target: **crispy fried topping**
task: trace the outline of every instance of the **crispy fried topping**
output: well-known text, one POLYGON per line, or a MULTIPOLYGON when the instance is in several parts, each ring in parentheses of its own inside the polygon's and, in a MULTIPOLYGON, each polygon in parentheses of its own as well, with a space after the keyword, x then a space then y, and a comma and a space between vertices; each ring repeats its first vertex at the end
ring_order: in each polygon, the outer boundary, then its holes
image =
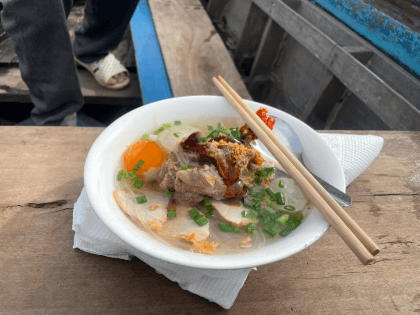
POLYGON ((213 242, 194 242, 194 244, 193 245, 195 250, 205 254, 212 254, 217 246, 217 244, 213 242))

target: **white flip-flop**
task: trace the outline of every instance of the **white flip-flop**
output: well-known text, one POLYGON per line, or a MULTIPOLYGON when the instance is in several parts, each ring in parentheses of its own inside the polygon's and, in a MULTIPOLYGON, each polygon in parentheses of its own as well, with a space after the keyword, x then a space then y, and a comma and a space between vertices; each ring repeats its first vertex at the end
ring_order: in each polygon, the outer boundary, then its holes
POLYGON ((119 90, 127 87, 130 81, 128 76, 129 72, 114 55, 110 53, 105 57, 97 61, 90 63, 84 63, 75 57, 75 61, 80 65, 87 69, 94 77, 97 82, 102 86, 108 89, 115 90, 119 90), (127 78, 123 82, 112 85, 108 84, 108 80, 115 75, 123 72, 127 73, 127 78))

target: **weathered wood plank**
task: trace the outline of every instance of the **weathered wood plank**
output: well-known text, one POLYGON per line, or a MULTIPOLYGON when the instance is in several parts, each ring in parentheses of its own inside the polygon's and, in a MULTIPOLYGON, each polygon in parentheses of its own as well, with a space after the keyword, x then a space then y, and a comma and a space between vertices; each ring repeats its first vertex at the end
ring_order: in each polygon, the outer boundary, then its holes
POLYGON ((417 23, 409 23, 417 26, 417 31, 412 30, 409 26, 393 17, 394 15, 386 14, 382 7, 378 10, 374 4, 380 1, 367 2, 360 0, 334 1, 326 0, 315 0, 315 2, 351 28, 356 30, 362 36, 387 53, 395 58, 419 76, 420 74, 420 41, 417 23))
POLYGON ((249 75, 252 68, 252 64, 266 26, 267 20, 268 22, 268 17, 258 6, 253 3, 250 8, 242 33, 235 51, 234 60, 237 67, 242 75, 249 75))
POLYGON ((399 7, 405 11, 406 12, 410 12, 410 13, 415 15, 418 17, 420 17, 420 4, 418 1, 414 0, 386 0, 389 2, 399 7))
POLYGON ((369 69, 415 106, 420 110, 420 104, 418 101, 420 98, 420 85, 419 81, 409 74, 391 59, 386 56, 372 45, 358 36, 358 35, 322 9, 314 5, 308 1, 303 1, 298 12, 308 21, 315 26, 334 41, 341 46, 354 46, 365 47, 374 52, 369 69))
POLYGON ((255 57, 249 77, 249 81, 252 81, 255 77, 259 75, 263 75, 269 73, 273 65, 275 57, 277 56, 280 49, 282 49, 283 44, 286 34, 284 30, 276 23, 270 18, 266 25, 266 27, 261 39, 261 42, 256 53, 255 57))
MULTIPOLYGON (((327 116, 343 95, 346 89, 335 77, 331 72, 328 72, 320 83, 317 89, 311 98, 307 102, 303 111, 299 118, 305 121, 315 110, 322 113, 327 116)), ((343 49, 354 56, 357 60, 366 65, 369 61, 373 54, 371 51, 363 47, 356 47, 350 46, 343 49)))
POLYGON ((223 43, 199 0, 151 0, 149 2, 152 14, 164 59, 172 90, 174 96, 199 95, 221 95, 211 80, 212 77, 222 75, 243 98, 251 99, 241 78, 223 43))
MULTIPOLYGON (((117 105, 115 104, 126 105, 131 105, 136 102, 141 103, 139 83, 137 75, 133 73, 130 73, 130 85, 125 89, 117 91, 110 90, 102 87, 96 82, 91 74, 86 70, 82 69, 78 69, 78 76, 83 95, 86 103, 108 104, 117 105)), ((20 70, 15 67, 0 67, 0 102, 31 102, 29 95, 29 90, 25 83, 22 81, 20 70)))
POLYGON ((420 111, 376 75, 360 63, 346 51, 308 22, 284 3, 278 0, 255 0, 254 2, 303 46, 307 49, 319 60, 345 85, 365 103, 388 125, 393 129, 412 130, 420 130, 420 111))
MULTIPOLYGON (((0 188, 0 293, 1 312, 8 314, 125 314, 132 312, 155 315, 164 313, 183 314, 195 314, 199 308, 201 314, 226 313, 250 315, 263 311, 268 314, 400 314, 418 313, 420 309, 420 295, 418 291, 420 260, 420 181, 420 132, 369 132, 384 137, 385 143, 380 155, 347 189, 355 202, 347 210, 351 215, 381 247, 381 252, 372 266, 362 266, 342 242, 333 229, 329 229, 321 239, 303 251, 279 262, 260 267, 251 273, 231 310, 227 311, 218 306, 184 290, 137 259, 129 262, 90 254, 72 249, 74 233, 71 229, 73 206, 83 186, 83 167, 89 148, 104 128, 41 127, 0 127, 0 188), (15 176, 25 173, 25 184, 15 176)), ((339 133, 366 134, 359 130, 339 133)))

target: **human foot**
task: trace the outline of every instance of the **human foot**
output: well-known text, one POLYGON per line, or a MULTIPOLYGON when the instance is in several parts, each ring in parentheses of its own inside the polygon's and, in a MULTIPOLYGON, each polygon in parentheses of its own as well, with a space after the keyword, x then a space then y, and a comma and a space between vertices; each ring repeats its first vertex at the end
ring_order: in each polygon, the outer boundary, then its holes
POLYGON ((113 90, 117 90, 125 88, 129 83, 128 71, 121 63, 113 54, 108 54, 107 56, 97 61, 90 63, 84 63, 76 58, 75 59, 78 64, 84 67, 91 72, 97 82, 102 86, 109 89, 113 90))

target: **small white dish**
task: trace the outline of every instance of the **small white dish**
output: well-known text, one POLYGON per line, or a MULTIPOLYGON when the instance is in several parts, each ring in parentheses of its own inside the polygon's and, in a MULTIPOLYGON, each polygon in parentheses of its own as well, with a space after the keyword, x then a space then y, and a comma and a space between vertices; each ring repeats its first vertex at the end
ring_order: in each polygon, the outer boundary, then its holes
MULTIPOLYGON (((117 205, 112 194, 115 188, 114 180, 121 156, 127 146, 147 132, 156 127, 157 122, 163 123, 197 117, 203 118, 211 116, 230 116, 239 117, 223 97, 217 96, 190 96, 169 99, 149 104, 132 111, 121 117, 104 130, 91 147, 85 164, 84 177, 85 188, 92 206, 98 216, 111 231, 128 244, 140 251, 153 257, 175 264, 197 268, 208 269, 237 269, 253 267, 275 262, 290 256, 302 250, 313 243, 325 233, 329 225, 317 210, 312 211, 299 227, 283 239, 256 251, 244 253, 220 255, 206 255, 189 252, 165 245, 147 234, 130 221, 117 205)), ((311 171, 339 189, 345 192, 345 182, 343 170, 337 158, 326 142, 311 128, 296 118, 277 109, 256 102, 246 101, 250 107, 256 111, 261 107, 266 107, 270 113, 288 123, 299 137, 302 147, 305 166, 311 171)))

